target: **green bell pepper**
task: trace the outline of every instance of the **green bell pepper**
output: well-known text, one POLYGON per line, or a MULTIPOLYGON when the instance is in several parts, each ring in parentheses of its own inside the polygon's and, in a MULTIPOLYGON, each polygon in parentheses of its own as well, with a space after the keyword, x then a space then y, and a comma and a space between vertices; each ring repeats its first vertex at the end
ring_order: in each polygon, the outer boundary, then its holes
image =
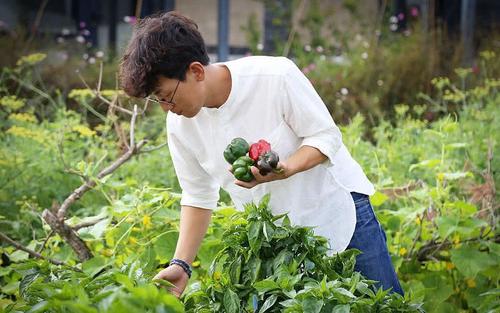
POLYGON ((239 138, 234 138, 231 142, 226 148, 223 154, 225 159, 228 163, 232 164, 239 158, 246 155, 248 153, 249 149, 249 145, 245 139, 237 137, 239 138))
POLYGON ((239 180, 247 182, 251 181, 254 177, 251 171, 251 166, 253 166, 254 161, 249 157, 245 155, 238 158, 232 165, 232 171, 235 178, 239 180))

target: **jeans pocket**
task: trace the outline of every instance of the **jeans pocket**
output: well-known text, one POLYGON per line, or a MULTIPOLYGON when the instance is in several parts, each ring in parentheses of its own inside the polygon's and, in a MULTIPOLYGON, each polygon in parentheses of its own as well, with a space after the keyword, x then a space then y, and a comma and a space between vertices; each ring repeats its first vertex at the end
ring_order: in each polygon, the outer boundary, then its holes
POLYGON ((357 221, 357 225, 364 225, 374 220, 378 223, 374 212, 370 202, 368 198, 366 199, 355 202, 356 212, 357 221))

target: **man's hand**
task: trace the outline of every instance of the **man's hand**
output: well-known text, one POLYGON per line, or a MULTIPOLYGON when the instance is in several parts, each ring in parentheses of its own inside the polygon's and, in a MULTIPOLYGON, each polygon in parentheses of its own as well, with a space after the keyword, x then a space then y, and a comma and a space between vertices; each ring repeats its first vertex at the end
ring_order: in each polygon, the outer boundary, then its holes
POLYGON ((274 171, 264 176, 260 175, 258 168, 254 166, 251 167, 252 173, 255 179, 249 182, 247 182, 236 180, 235 184, 242 187, 250 189, 259 184, 272 181, 289 178, 297 173, 307 170, 327 160, 327 156, 322 153, 318 148, 305 145, 300 147, 297 151, 284 162, 279 162, 277 166, 279 173, 275 172, 274 171))
POLYGON ((284 179, 288 177, 288 168, 285 162, 279 162, 277 166, 277 170, 271 172, 264 176, 259 173, 259 169, 253 165, 251 168, 252 173, 254 177, 253 181, 247 182, 236 180, 235 184, 241 187, 250 189, 259 184, 272 181, 284 179))
POLYGON ((189 278, 187 274, 183 269, 183 268, 177 265, 173 264, 159 272, 152 280, 164 279, 171 283, 176 287, 169 288, 168 291, 170 292, 178 298, 181 296, 187 285, 189 278))

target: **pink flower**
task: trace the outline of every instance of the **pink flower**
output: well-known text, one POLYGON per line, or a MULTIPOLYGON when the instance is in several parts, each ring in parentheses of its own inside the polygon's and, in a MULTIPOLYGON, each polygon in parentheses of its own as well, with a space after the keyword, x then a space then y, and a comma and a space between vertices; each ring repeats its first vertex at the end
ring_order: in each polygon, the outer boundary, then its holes
POLYGON ((124 18, 124 22, 134 25, 137 22, 137 18, 134 16, 125 16, 124 18))
POLYGON ((411 7, 410 12, 411 16, 416 17, 419 15, 419 9, 416 7, 411 7))

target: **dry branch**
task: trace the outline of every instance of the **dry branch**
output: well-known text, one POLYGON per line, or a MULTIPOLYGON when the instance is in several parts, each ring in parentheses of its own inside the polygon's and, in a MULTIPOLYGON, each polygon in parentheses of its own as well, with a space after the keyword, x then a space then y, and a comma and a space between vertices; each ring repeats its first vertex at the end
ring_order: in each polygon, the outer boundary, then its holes
POLYGON ((53 264, 58 265, 65 265, 62 261, 50 259, 43 256, 39 253, 30 249, 15 241, 6 235, 4 233, 0 232, 0 239, 15 247, 20 250, 27 252, 32 257, 40 259, 44 259, 53 264))
POLYGON ((84 222, 78 224, 72 227, 72 228, 74 231, 78 231, 79 229, 89 227, 94 225, 106 219, 107 218, 103 217, 92 221, 84 222))

